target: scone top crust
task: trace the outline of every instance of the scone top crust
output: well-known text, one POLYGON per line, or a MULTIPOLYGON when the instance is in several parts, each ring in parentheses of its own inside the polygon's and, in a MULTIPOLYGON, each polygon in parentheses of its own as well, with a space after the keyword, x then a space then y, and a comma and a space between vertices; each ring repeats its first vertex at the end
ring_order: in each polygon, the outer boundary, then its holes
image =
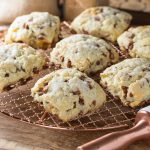
POLYGON ((7 86, 15 83, 22 79, 26 79, 31 76, 32 76, 35 70, 40 70, 46 64, 46 60, 45 56, 42 51, 37 51, 31 47, 25 44, 18 43, 14 43, 10 44, 1 43, 0 46, 0 93, 3 89, 3 88, 7 86))
POLYGON ((126 29, 129 27, 132 17, 131 15, 127 13, 110 7, 105 7, 105 6, 103 7, 95 7, 87 9, 80 14, 80 15, 75 18, 71 24, 72 29, 73 29, 78 33, 82 33, 89 34, 94 36, 103 38, 112 42, 114 42, 116 41, 118 36, 126 29))
POLYGON ((64 39, 57 43, 55 47, 52 51, 50 55, 51 57, 50 59, 52 63, 53 63, 56 65, 60 65, 61 68, 72 68, 70 67, 76 68, 81 71, 87 73, 96 72, 105 68, 111 64, 117 62, 119 58, 119 56, 115 48, 111 45, 102 39, 97 38, 90 35, 80 34, 76 34, 64 39))
POLYGON ((104 72, 100 74, 101 79, 101 83, 105 86, 112 95, 120 98, 124 105, 128 105, 132 107, 134 107, 138 106, 143 102, 150 100, 150 62, 148 59, 140 58, 134 58, 130 59, 127 59, 117 64, 113 65, 105 70, 104 72))
POLYGON ((117 39, 120 49, 125 53, 129 53, 130 56, 133 57, 150 58, 150 25, 146 25, 148 26, 143 26, 133 27, 129 28, 128 31, 125 32, 119 36, 118 41, 117 39))
POLYGON ((75 69, 68 68, 66 69, 61 69, 53 72, 38 80, 34 86, 31 90, 32 95, 34 99, 40 102, 43 102, 44 108, 49 112, 56 115, 61 119, 64 121, 68 121, 72 119, 74 119, 80 115, 83 115, 89 112, 89 111, 93 111, 97 109, 106 101, 106 97, 105 93, 98 83, 97 83, 92 79, 90 78, 85 74, 75 69))
POLYGON ((29 68, 33 65, 38 66, 42 66, 45 62, 46 59, 43 52, 39 51, 37 51, 33 48, 29 46, 26 44, 19 43, 15 43, 9 44, 1 43, 0 46, 0 63, 1 67, 5 64, 9 63, 15 65, 13 64, 18 65, 18 66, 19 67, 24 67, 21 69, 25 69, 27 71, 31 69, 29 68), (23 65, 21 66, 19 66, 19 65, 23 65), (40 64, 41 62, 41 65, 40 64))
POLYGON ((30 14, 18 17, 17 17, 11 25, 5 38, 5 40, 7 43, 16 42, 22 42, 28 44, 33 47, 36 48, 40 48, 45 49, 49 47, 52 43, 57 41, 58 39, 59 30, 60 26, 60 21, 58 17, 56 16, 54 16, 46 12, 34 12, 30 14))

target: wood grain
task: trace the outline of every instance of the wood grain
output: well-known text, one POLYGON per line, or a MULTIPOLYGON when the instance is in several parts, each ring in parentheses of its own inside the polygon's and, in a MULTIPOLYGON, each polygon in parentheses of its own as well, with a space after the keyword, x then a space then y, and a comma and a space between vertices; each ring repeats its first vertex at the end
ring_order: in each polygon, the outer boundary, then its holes
MULTIPOLYGON (((0 113, 0 149, 11 150, 40 150, 75 150, 76 147, 84 143, 94 139, 107 133, 113 131, 91 131, 85 132, 87 131, 81 132, 68 131, 60 130, 50 129, 28 124, 29 123, 24 123, 17 120, 11 118, 0 113), (7 147, 11 144, 11 148, 7 147)), ((148 140, 144 140, 135 143, 128 148, 127 150, 149 150, 150 148, 150 141, 148 140)))

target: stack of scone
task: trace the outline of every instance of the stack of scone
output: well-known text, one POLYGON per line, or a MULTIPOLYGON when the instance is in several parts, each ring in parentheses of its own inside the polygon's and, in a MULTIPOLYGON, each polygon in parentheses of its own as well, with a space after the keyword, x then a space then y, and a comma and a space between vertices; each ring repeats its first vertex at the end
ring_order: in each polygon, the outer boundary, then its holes
POLYGON ((58 70, 54 71, 40 79, 37 82, 31 90, 31 94, 35 100, 43 104, 46 111, 58 116, 62 121, 68 121, 97 110, 106 102, 106 95, 102 87, 87 75, 94 73, 100 72, 101 84, 115 97, 119 97, 124 104, 132 107, 139 106, 141 103, 150 99, 150 62, 148 58, 150 58, 150 26, 139 27, 133 28, 129 28, 132 17, 130 14, 110 7, 97 7, 93 8, 89 8, 76 17, 71 24, 71 30, 73 30, 77 33, 58 42, 60 23, 59 18, 46 13, 40 13, 38 12, 19 17, 12 23, 5 38, 5 42, 9 44, 3 44, 0 48, 0 58, 2 61, 1 65, 3 69, 0 68, 1 78, 3 84, 0 85, 1 89, 10 84, 12 84, 23 78, 27 78, 33 74, 35 70, 41 70, 46 63, 45 56, 38 49, 46 49, 52 46, 54 42, 56 44, 49 56, 51 65, 55 66, 58 70), (123 53, 132 57, 142 57, 140 58, 131 58, 120 62, 118 51, 114 46, 118 41, 119 48, 123 53))

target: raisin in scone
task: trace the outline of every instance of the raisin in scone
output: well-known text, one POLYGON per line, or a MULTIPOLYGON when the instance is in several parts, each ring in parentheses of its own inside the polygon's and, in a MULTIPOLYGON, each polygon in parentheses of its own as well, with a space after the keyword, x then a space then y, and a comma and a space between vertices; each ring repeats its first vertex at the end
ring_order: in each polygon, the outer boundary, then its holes
POLYGON ((137 27, 132 27, 128 29, 129 30, 125 32, 121 35, 120 36, 117 41, 118 41, 119 46, 121 50, 125 53, 131 55, 129 56, 133 57, 150 58, 150 26, 141 26, 137 27))
POLYGON ((62 68, 72 68, 70 67, 76 68, 81 71, 87 73, 96 72, 105 68, 111 64, 112 64, 118 61, 119 57, 119 56, 115 48, 111 45, 102 39, 97 38, 90 35, 80 34, 76 34, 64 39, 57 43, 55 47, 50 54, 51 58, 50 57, 51 62, 58 66, 59 66, 62 68))
POLYGON ((102 85, 105 86, 112 95, 120 98, 124 105, 128 105, 132 107, 134 107, 138 106, 143 103, 149 100, 150 100, 150 60, 143 58, 134 58, 130 59, 127 59, 106 69, 103 73, 100 74, 101 80, 102 85))
POLYGON ((26 79, 30 77, 34 74, 34 71, 40 70, 45 65, 46 61, 46 59, 42 51, 37 51, 31 47, 25 44, 17 43, 9 44, 1 43, 0 46, 0 91, 1 93, 4 89, 6 87, 10 85, 14 84, 20 80, 26 79))
POLYGON ((94 8, 89 8, 84 11, 78 16, 75 18, 71 24, 71 28, 77 32, 78 33, 82 33, 89 34, 94 36, 103 38, 112 42, 115 42, 120 34, 129 27, 132 17, 129 13, 124 12, 110 7, 92 7, 94 8))
POLYGON ((9 43, 16 42, 22 42, 27 44, 35 48, 39 48, 46 49, 51 46, 51 44, 56 42, 58 39, 59 30, 60 26, 60 21, 58 17, 56 16, 54 16, 46 12, 33 12, 32 14, 17 17, 11 25, 5 38, 5 42, 9 43))
POLYGON ((64 122, 71 120, 88 113, 96 110, 99 109, 106 100, 106 95, 105 93, 98 83, 97 83, 92 79, 90 78, 85 74, 75 69, 69 68, 65 68, 67 69, 61 69, 53 72, 45 76, 37 81, 34 86, 31 90, 31 94, 37 102, 42 102, 44 107, 46 111, 58 116, 61 120, 66 121, 64 122))

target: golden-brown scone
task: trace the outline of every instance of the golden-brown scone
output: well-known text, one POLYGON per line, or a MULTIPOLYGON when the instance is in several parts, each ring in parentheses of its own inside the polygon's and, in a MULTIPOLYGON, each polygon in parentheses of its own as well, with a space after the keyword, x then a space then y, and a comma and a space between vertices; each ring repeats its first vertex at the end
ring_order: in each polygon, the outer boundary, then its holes
POLYGON ((79 117, 79 116, 87 114, 87 113, 95 111, 101 107, 106 100, 106 95, 105 93, 98 83, 97 83, 92 79, 90 78, 85 74, 75 69, 69 68, 65 69, 61 69, 53 72, 45 76, 37 81, 34 86, 31 90, 31 93, 35 100, 39 101, 37 102, 42 102, 46 111, 58 116, 61 120, 65 121, 65 122, 79 117))
POLYGON ((142 58, 134 58, 130 59, 127 59, 117 64, 113 65, 105 70, 104 72, 100 74, 101 80, 102 85, 106 87, 107 89, 113 96, 118 97, 119 97, 124 105, 128 105, 132 107, 134 107, 138 106, 143 103, 149 100, 150 100, 150 60, 142 58))
POLYGON ((56 16, 54 16, 46 12, 34 12, 30 14, 22 16, 16 18, 12 24, 11 24, 7 34, 5 38, 5 42, 9 43, 16 42, 22 42, 27 44, 35 48, 47 49, 49 47, 58 40, 58 37, 60 25, 60 21, 58 17, 56 16))
POLYGON ((128 28, 132 19, 132 17, 130 14, 120 10, 109 7, 103 6, 105 7, 95 7, 89 8, 84 11, 78 16, 75 18, 71 24, 72 29, 79 33, 89 34, 98 37, 103 38, 112 42, 114 42, 116 41, 118 36, 125 30, 128 28))
POLYGON ((76 68, 81 71, 90 74, 88 73, 93 73, 104 69, 108 66, 118 61, 119 60, 119 56, 118 53, 114 47, 113 49, 113 46, 105 41, 105 40, 94 37, 90 35, 80 34, 76 34, 62 40, 56 44, 55 49, 54 47, 50 55, 51 57, 50 59, 52 63, 54 63, 57 67, 58 65, 62 68, 72 68, 70 67, 76 68))
POLYGON ((126 31, 122 34, 119 36, 118 41, 117 39, 120 48, 123 52, 128 54, 128 52, 130 56, 133 57, 150 58, 150 25, 146 25, 148 26, 144 26, 132 27, 127 30, 129 31, 126 31))
POLYGON ((38 70, 41 70, 42 68, 46 63, 46 59, 42 51, 37 51, 31 47, 25 44, 19 43, 15 43, 9 44, 1 43, 0 46, 0 91, 1 93, 4 89, 6 87, 10 85, 14 84, 23 79, 24 80, 25 80, 30 77, 33 76, 34 72, 38 70))

